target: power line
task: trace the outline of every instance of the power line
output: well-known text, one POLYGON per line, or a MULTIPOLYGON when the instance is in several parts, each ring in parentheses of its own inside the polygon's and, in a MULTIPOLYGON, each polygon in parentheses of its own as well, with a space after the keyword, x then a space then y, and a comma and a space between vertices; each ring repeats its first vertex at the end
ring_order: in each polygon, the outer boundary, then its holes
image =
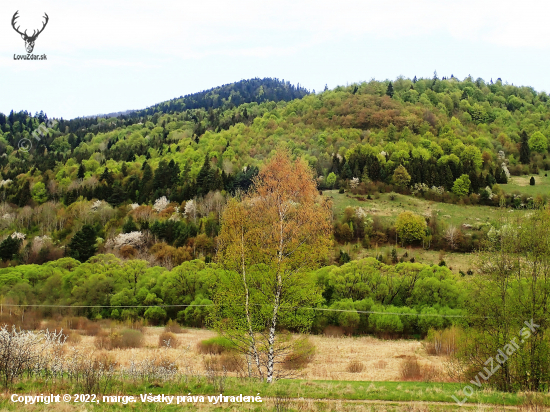
MULTIPOLYGON (((34 307, 57 308, 128 308, 144 308, 144 309, 156 307, 208 307, 217 306, 214 304, 208 304, 162 305, 124 305, 120 306, 108 305, 56 305, 34 304, 16 305, 18 304, 2 304, 1 307, 34 307)), ((318 308, 307 307, 294 307, 293 309, 300 309, 317 311, 338 312, 353 313, 386 315, 407 316, 432 317, 455 318, 464 318, 467 316, 461 315, 429 314, 430 313, 407 313, 391 312, 369 311, 346 309, 318 308)), ((253 306, 272 306, 268 304, 249 304, 253 306)), ((239 305, 232 305, 235 306, 244 306, 244 304, 239 305)))

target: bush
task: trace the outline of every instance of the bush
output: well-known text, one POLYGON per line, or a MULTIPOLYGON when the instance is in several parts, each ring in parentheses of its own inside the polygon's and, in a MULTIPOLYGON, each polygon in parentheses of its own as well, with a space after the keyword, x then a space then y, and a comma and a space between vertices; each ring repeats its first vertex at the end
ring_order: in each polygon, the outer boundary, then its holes
POLYGON ((427 336, 424 341, 423 345, 429 355, 435 355, 439 356, 444 355, 452 355, 456 354, 458 342, 462 333, 459 327, 453 326, 449 328, 441 331, 430 329, 427 336))
POLYGON ((166 331, 164 332, 169 332, 177 334, 185 333, 187 331, 183 329, 182 329, 178 323, 172 320, 169 320, 164 329, 166 331))
POLYGON ((101 330, 95 336, 94 340, 94 344, 97 349, 101 349, 110 350, 111 348, 110 339, 110 335, 107 331, 101 330))
POLYGON ((310 342, 308 338, 304 338, 295 342, 292 352, 286 356, 283 360, 282 365, 283 369, 290 370, 297 370, 302 369, 308 365, 312 361, 315 354, 315 346, 310 342))
POLYGON ((213 370, 218 372, 222 371, 231 372, 244 372, 246 367, 245 361, 242 356, 235 353, 224 353, 219 356, 215 356, 205 357, 203 361, 206 370, 213 370))
POLYGON ((421 380, 422 377, 420 365, 415 357, 406 357, 400 366, 400 373, 401 379, 406 381, 417 380, 421 380))
POLYGON ((352 361, 347 365, 346 370, 346 372, 353 373, 361 373, 365 369, 365 365, 361 362, 357 361, 352 361))
POLYGON ((115 348, 139 348, 143 346, 144 337, 142 332, 138 330, 130 329, 125 329, 120 332, 120 340, 112 342, 115 348))
POLYGON ((144 318, 150 321, 152 324, 157 325, 161 323, 165 320, 167 315, 165 310, 163 308, 159 307, 150 307, 145 311, 144 316, 144 318))
POLYGON ((67 337, 66 342, 72 345, 75 345, 80 343, 82 339, 82 337, 79 333, 72 331, 68 333, 67 337))
POLYGON ((179 346, 179 342, 175 334, 171 332, 164 332, 159 335, 159 347, 177 348, 179 346))
POLYGON ((106 331, 102 331, 96 335, 94 342, 96 348, 100 349, 111 350, 117 348, 123 349, 134 348, 138 348, 142 347, 144 338, 141 331, 130 329, 123 329, 121 332, 115 331, 109 333, 106 331))
POLYGON ((198 343, 197 347, 197 351, 202 354, 218 355, 227 352, 233 352, 236 348, 233 342, 226 338, 220 336, 205 340, 198 343))
POLYGON ((344 252, 345 251, 340 250, 339 259, 339 263, 343 265, 351 261, 351 259, 348 253, 344 252))
POLYGON ((88 336, 96 336, 102 329, 100 324, 96 322, 89 321, 88 319, 84 318, 79 318, 79 320, 77 323, 76 328, 81 331, 81 334, 88 336))
POLYGON ((409 211, 400 213, 398 216, 396 222, 396 229, 399 236, 403 243, 410 243, 421 240, 425 234, 426 224, 425 218, 419 215, 417 215, 409 211))

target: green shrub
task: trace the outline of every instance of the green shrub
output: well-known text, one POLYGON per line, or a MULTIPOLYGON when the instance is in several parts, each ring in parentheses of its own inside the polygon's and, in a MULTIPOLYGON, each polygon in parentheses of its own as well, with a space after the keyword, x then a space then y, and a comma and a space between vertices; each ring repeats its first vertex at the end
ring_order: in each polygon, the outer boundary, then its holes
POLYGON ((202 354, 206 354, 217 355, 221 354, 225 352, 235 352, 236 348, 235 344, 228 339, 220 336, 205 340, 198 343, 197 348, 198 352, 202 354))
POLYGON ((161 323, 165 320, 167 315, 165 310, 163 308, 159 307, 150 307, 145 311, 144 316, 147 320, 151 322, 152 324, 157 325, 161 323))

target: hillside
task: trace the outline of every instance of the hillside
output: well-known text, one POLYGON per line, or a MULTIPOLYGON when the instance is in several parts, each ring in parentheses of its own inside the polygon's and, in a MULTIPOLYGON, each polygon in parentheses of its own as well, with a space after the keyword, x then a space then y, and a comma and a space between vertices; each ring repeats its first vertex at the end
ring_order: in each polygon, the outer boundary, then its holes
MULTIPOLYGON (((4 153, 0 159, 4 221, 2 225, 4 236, 17 230, 29 239, 39 234, 53 238, 53 255, 43 252, 41 262, 66 253, 62 249, 87 222, 95 227, 95 237, 107 240, 136 229, 154 235, 165 244, 169 258, 179 262, 200 256, 209 259, 214 250, 214 239, 219 229, 219 214, 228 193, 247 188, 263 163, 277 148, 288 148, 294 156, 304 157, 317 174, 319 189, 343 188, 361 196, 393 191, 420 196, 430 201, 520 208, 547 201, 545 190, 522 192, 516 180, 512 190, 502 190, 513 176, 536 174, 539 186, 550 163, 547 157, 550 114, 548 96, 532 89, 479 79, 398 79, 394 81, 360 83, 312 95, 281 81, 269 79, 244 81, 176 99, 119 118, 60 120, 38 141, 30 135, 47 117, 41 113, 34 117, 24 112, 0 117, 0 147, 4 153), (32 140, 31 151, 16 150, 21 139, 32 140), (50 212, 52 218, 39 217, 50 212)), ((366 246, 375 239, 394 239, 393 223, 375 220, 369 231, 352 224, 349 213, 335 227, 336 241, 362 240, 366 246)), ((438 229, 432 221, 433 248, 447 248, 441 223, 438 229)), ((470 251, 477 243, 465 236, 466 242, 459 250, 470 251)), ((486 226, 477 238, 490 229, 486 226)))

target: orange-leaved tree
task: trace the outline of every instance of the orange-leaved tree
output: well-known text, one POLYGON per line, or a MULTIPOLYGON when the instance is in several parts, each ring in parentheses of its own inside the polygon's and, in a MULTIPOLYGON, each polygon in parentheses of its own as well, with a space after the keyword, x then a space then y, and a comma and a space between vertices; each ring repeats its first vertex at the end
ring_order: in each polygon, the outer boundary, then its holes
POLYGON ((327 259, 331 244, 331 204, 319 194, 313 174, 305 161, 301 159, 293 161, 287 151, 279 151, 261 170, 249 192, 229 201, 222 218, 222 225, 219 237, 217 261, 227 270, 218 285, 214 298, 215 305, 211 318, 212 323, 223 335, 231 339, 240 350, 247 355, 249 376, 252 369, 256 369, 255 375, 270 382, 284 374, 276 370, 276 365, 289 356, 295 343, 285 334, 278 334, 282 329, 306 332, 312 324, 313 312, 310 308, 320 302, 321 296, 311 272, 327 259))

